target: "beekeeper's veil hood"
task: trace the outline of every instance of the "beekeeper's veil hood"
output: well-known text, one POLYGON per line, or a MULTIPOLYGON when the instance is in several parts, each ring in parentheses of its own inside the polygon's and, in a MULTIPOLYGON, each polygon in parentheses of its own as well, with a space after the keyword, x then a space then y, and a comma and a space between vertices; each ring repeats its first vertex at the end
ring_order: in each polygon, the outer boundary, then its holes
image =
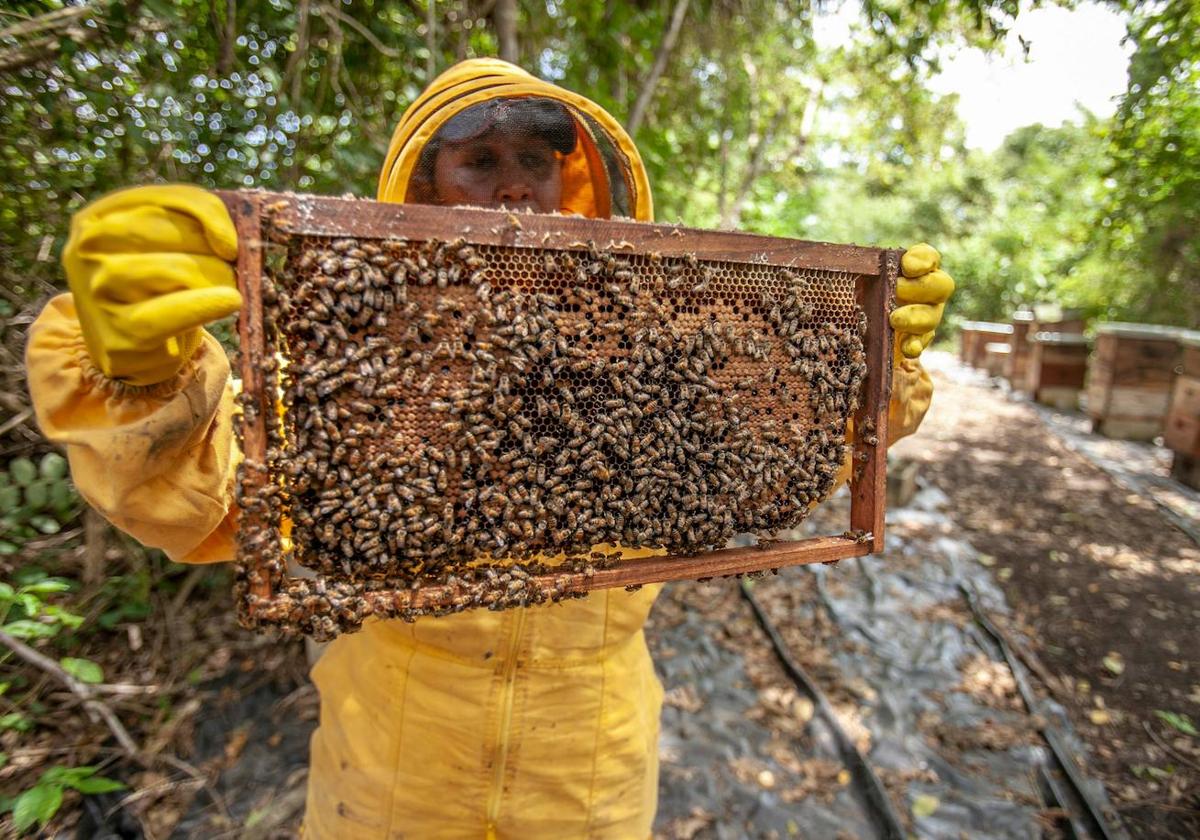
POLYGON ((650 221, 653 215, 652 200, 644 166, 631 138, 612 116, 591 100, 537 78, 512 64, 496 59, 472 59, 458 63, 437 78, 407 109, 393 135, 379 179, 378 200, 393 202, 421 201, 420 191, 428 186, 429 170, 440 144, 470 139, 492 131, 532 134, 546 140, 562 161, 562 190, 561 211, 596 218, 627 217, 650 221))

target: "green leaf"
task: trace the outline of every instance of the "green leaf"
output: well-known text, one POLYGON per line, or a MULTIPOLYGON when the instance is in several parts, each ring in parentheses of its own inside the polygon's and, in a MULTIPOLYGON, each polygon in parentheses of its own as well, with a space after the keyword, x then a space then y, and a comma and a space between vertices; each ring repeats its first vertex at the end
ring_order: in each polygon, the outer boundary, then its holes
POLYGON ((50 489, 50 505, 61 518, 69 515, 79 498, 71 485, 67 480, 53 482, 50 489))
POLYGON ((11 729, 21 732, 28 732, 33 726, 33 722, 26 716, 22 713, 13 711, 0 717, 0 730, 6 730, 11 729))
POLYGON ((54 517, 46 515, 37 515, 30 518, 29 524, 35 528, 43 534, 49 535, 58 533, 61 529, 61 525, 54 517))
POLYGON ((17 602, 28 618, 34 618, 42 611, 43 603, 37 596, 26 592, 22 592, 17 594, 17 602))
POLYGON ((68 469, 67 461, 63 456, 56 452, 50 452, 43 457, 39 465, 39 472, 42 477, 46 479, 62 479, 67 475, 68 469))
POLYGON ((105 777, 96 777, 84 779, 69 785, 83 794, 96 794, 122 790, 126 789, 126 785, 119 781, 105 777))
POLYGON ((41 595, 67 591, 71 589, 71 582, 60 578, 48 578, 44 580, 22 587, 23 591, 41 595))
POLYGON ((20 507, 22 499, 22 494, 20 486, 6 486, 0 487, 0 511, 7 512, 13 511, 20 507))
POLYGON ((54 605, 44 605, 43 614, 48 617, 52 618, 67 628, 78 628, 83 622, 83 617, 70 612, 54 605))
POLYGON ((1111 652, 1102 659, 1102 663, 1106 670, 1117 676, 1121 675, 1125 669, 1125 665, 1122 655, 1116 652, 1111 652))
POLYGON ((16 483, 22 486, 27 486, 38 478, 38 469, 30 459, 22 457, 13 460, 9 465, 9 471, 16 483))
POLYGON ((56 785, 38 784, 24 792, 17 800, 13 809, 13 818, 14 826, 19 833, 25 831, 36 821, 42 828, 58 810, 62 801, 63 789, 56 785))
POLYGON ((68 785, 92 775, 96 772, 96 767, 88 765, 76 767, 66 767, 57 765, 43 772, 39 780, 39 784, 49 784, 68 785))
POLYGON ((1195 736, 1199 734, 1195 726, 1187 715, 1163 710, 1155 710, 1155 715, 1161 720, 1182 733, 1191 736, 1195 736))
POLYGON ((66 657, 59 660, 64 670, 81 681, 87 683, 95 684, 103 682, 104 677, 102 666, 90 660, 82 658, 66 657))
POLYGON ((22 619, 5 624, 2 629, 14 637, 22 639, 47 638, 57 635, 59 628, 49 624, 26 619, 22 619))
POLYGON ((7 752, 0 751, 0 769, 7 765, 9 756, 7 752))
POLYGON ((13 588, 10 584, 4 582, 0 582, 0 600, 11 600, 14 598, 15 592, 13 588))
POLYGON ((19 551, 19 547, 17 544, 4 540, 0 540, 0 555, 11 555, 15 554, 19 551))
POLYGON ((46 507, 49 503, 49 483, 43 480, 38 480, 28 484, 25 488, 25 501, 27 506, 34 511, 39 511, 46 507))
POLYGON ((26 587, 49 578, 49 576, 45 570, 34 566, 27 566, 16 571, 13 575, 14 582, 19 586, 26 587))

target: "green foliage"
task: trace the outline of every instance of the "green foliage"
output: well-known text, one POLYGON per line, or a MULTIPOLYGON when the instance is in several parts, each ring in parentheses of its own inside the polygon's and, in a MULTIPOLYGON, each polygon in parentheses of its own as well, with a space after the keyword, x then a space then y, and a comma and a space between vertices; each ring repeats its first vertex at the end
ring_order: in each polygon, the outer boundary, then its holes
POLYGON ((15 587, 7 582, 0 581, 0 629, 17 638, 24 639, 53 638, 63 631, 77 628, 82 622, 82 617, 55 604, 47 603, 44 597, 69 591, 72 585, 66 580, 47 576, 41 569, 26 569, 18 572, 14 577, 15 587))
POLYGON ((103 671, 100 665, 88 659, 69 657, 60 658, 60 664, 66 672, 82 682, 94 684, 102 683, 104 678, 103 671))
POLYGON ((37 783, 16 798, 11 807, 14 828, 20 834, 27 832, 35 823, 42 828, 58 811, 62 802, 64 791, 69 788, 84 794, 94 794, 124 790, 126 786, 119 781, 95 775, 98 769, 92 765, 71 768, 56 766, 42 773, 37 783))
POLYGON ((1187 715, 1170 711, 1160 710, 1155 710, 1155 715, 1161 720, 1180 732, 1190 736, 1196 736, 1200 733, 1187 715))
MULTIPOLYGON (((1050 299, 1107 318, 1200 323, 1200 185, 1199 8, 1190 0, 1126 4, 1135 51, 1127 93, 1113 125, 1084 115, 1080 126, 1022 128, 994 155, 967 154, 952 98, 931 94, 926 83, 946 45, 997 46, 1023 6, 1015 0, 864 1, 852 44, 835 50, 820 50, 812 32, 817 3, 784 4, 762 0, 690 0, 686 20, 635 137, 652 178, 659 218, 710 227, 726 224, 773 234, 899 245, 926 238, 942 249, 961 286, 951 310, 955 317, 1005 317, 1014 304, 1050 299)), ((59 282, 55 259, 65 240, 70 214, 107 190, 148 181, 177 180, 213 187, 251 186, 370 196, 395 121, 431 78, 460 58, 496 54, 498 42, 488 3, 437 4, 431 33, 424 4, 386 0, 320 5, 296 0, 248 0, 230 5, 201 0, 123 2, 94 0, 79 12, 75 26, 0 43, 0 179, 0 262, 28 298, 59 282)), ((542 76, 588 96, 625 121, 643 90, 678 1, 525 0, 519 3, 519 62, 542 76)), ((36 21, 62 3, 18 0, 11 9, 36 21)), ((20 543, 0 534, 0 552, 20 543)), ((54 516, 27 527, 54 528, 54 516)))
POLYGON ((1195 234, 1200 227, 1200 37, 1200 6, 1193 0, 1168 0, 1160 3, 1132 5, 1129 38, 1136 48, 1129 67, 1129 85, 1114 122, 1110 143, 1112 191, 1102 222, 1106 247, 1114 257, 1139 267, 1132 310, 1142 318, 1191 326, 1200 325, 1200 242, 1195 234))
POLYGON ((0 555, 15 554, 25 542, 43 535, 56 534, 79 513, 80 501, 67 474, 67 462, 60 454, 52 452, 43 456, 37 463, 26 457, 19 457, 9 462, 4 470, 0 470, 0 555))

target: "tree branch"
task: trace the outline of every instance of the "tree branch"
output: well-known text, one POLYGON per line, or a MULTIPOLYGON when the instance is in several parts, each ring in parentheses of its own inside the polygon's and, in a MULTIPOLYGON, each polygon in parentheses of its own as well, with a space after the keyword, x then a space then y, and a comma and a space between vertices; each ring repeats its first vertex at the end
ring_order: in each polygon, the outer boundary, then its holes
POLYGON ((670 22, 656 53, 655 60, 647 77, 643 83, 637 99, 630 113, 626 128, 631 137, 636 134, 644 118, 666 64, 678 38, 688 7, 690 0, 677 0, 670 22))
POLYGON ((295 51, 290 55, 283 74, 283 82, 280 89, 288 93, 293 106, 299 98, 302 70, 302 66, 307 57, 308 35, 310 12, 310 0, 300 0, 298 11, 297 36, 297 45, 295 51))
MULTIPOLYGON (((740 183, 738 191, 733 201, 721 215, 720 228, 733 228, 739 226, 741 213, 755 182, 766 164, 766 157, 769 146, 782 126, 791 109, 789 103, 785 101, 773 118, 768 128, 760 138, 749 164, 740 183)), ((800 153, 807 144, 812 134, 817 112, 823 100, 823 81, 815 91, 811 91, 801 114, 795 140, 788 155, 794 156, 800 153)))
POLYGON ((0 29, 0 40, 16 39, 31 35, 38 35, 48 31, 55 32, 73 25, 76 19, 90 14, 97 10, 93 5, 85 5, 67 7, 25 20, 7 27, 0 29))
MULTIPOLYGON (((72 41, 81 44, 98 37, 103 31, 102 25, 87 26, 83 23, 88 17, 101 14, 112 0, 101 0, 96 3, 62 8, 0 29, 0 42, 13 43, 11 47, 0 52, 0 71, 12 71, 53 58, 60 52, 64 41, 72 41)), ((137 0, 130 5, 129 16, 133 17, 142 0, 137 0)))
POLYGON ((4 631, 0 629, 0 641, 22 659, 46 672, 60 681, 74 694, 79 697, 91 720, 97 722, 102 719, 125 752, 131 757, 137 759, 140 755, 140 750, 126 729, 109 706, 97 698, 92 688, 69 674, 56 662, 4 631))
POLYGON ((382 55, 389 58, 401 58, 401 52, 387 46, 363 24, 332 5, 325 4, 317 7, 316 14, 322 15, 327 13, 349 26, 357 32, 366 40, 382 55))

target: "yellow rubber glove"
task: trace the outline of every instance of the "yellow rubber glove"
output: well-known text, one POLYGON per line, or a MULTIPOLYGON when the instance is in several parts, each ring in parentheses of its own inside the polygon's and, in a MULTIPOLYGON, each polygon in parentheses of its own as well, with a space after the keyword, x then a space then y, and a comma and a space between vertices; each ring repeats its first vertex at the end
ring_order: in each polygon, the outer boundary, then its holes
POLYGON ((905 358, 916 359, 932 341, 936 329, 942 318, 946 302, 954 290, 955 284, 952 278, 940 269, 940 254, 928 244, 921 243, 907 250, 901 260, 901 276, 897 281, 896 297, 898 306, 891 314, 891 324, 896 333, 897 348, 905 358))
POLYGON ((62 259, 88 350, 96 365, 106 376, 136 385, 151 385, 176 374, 200 345, 202 325, 237 311, 242 306, 231 262, 237 257, 237 230, 220 198, 198 187, 183 185, 153 185, 116 191, 92 203, 74 216, 62 259))

